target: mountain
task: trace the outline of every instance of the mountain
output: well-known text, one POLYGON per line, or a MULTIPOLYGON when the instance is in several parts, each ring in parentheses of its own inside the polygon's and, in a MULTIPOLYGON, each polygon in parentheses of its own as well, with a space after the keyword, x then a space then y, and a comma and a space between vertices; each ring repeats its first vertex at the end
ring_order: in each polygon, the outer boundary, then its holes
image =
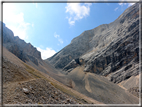
MULTIPOLYGON (((100 103, 96 101, 90 98, 90 99, 83 95, 73 90, 70 92, 71 91, 67 87, 55 80, 51 77, 44 73, 39 71, 31 66, 27 64, 21 60, 16 56, 3 47, 3 60, 2 64, 3 72, 3 104, 67 104, 92 103, 100 103), (74 94, 75 92, 76 96, 72 94, 73 91, 74 94), (59 88, 62 87, 61 89, 59 88), (79 97, 82 96, 81 98, 79 97)), ((7 106, 9 105, 4 105, 7 106)))
POLYGON ((64 77, 60 77, 58 71, 51 65, 46 61, 46 63, 41 59, 41 55, 39 51, 33 46, 29 43, 27 43, 23 40, 18 37, 14 37, 14 36, 13 32, 2 23, 3 25, 3 38, 2 36, 3 41, 2 50, 3 54, 2 55, 3 85, 3 104, 80 104, 86 104, 91 103, 98 104, 102 104, 102 103, 88 97, 76 91, 71 89, 65 85, 64 85, 58 81, 60 81, 64 83, 64 77))
POLYGON ((23 61, 25 62, 30 60, 31 61, 35 64, 37 65, 39 64, 38 59, 41 60, 41 53, 34 47, 29 43, 27 43, 23 40, 21 40, 18 36, 14 37, 14 35, 12 31, 5 26, 5 24, 3 24, 3 46, 7 49, 14 54, 23 61))
POLYGON ((46 61, 46 62, 41 59, 41 53, 32 45, 30 44, 32 43, 27 43, 23 40, 18 37, 19 36, 14 36, 13 32, 8 28, 6 27, 4 23, 3 24, 3 47, 5 48, 16 56, 21 60, 27 64, 37 69, 38 70, 50 75, 54 75, 58 74, 58 71, 53 67, 46 61))
POLYGON ((102 102, 115 104, 118 103, 134 104, 138 103, 138 98, 135 97, 124 90, 120 87, 110 82, 106 79, 98 76, 97 75, 89 74, 86 75, 77 69, 76 69, 78 73, 76 76, 76 71, 69 75, 67 77, 75 81, 69 82, 71 83, 73 87, 71 88, 68 87, 55 80, 55 79, 48 75, 42 72, 27 64, 21 60, 16 56, 3 47, 3 60, 2 65, 3 73, 3 103, 6 107, 6 104, 58 104, 103 104, 102 102), (92 96, 93 97, 88 97, 83 94, 88 94, 92 96), (83 92, 80 93, 76 92, 79 90, 83 92), (92 94, 92 92, 96 93, 96 95, 92 94), (86 77, 83 79, 84 75, 86 77), (75 78, 76 80, 73 79, 75 78), (74 89, 77 88, 79 89, 74 89))
MULTIPOLYGON (((106 101, 101 100, 94 97, 98 96, 100 95, 95 93, 96 90, 100 90, 100 92, 104 92, 109 88, 108 90, 112 90, 109 86, 108 84, 112 84, 105 80, 106 79, 118 85, 122 88, 132 93, 136 93, 134 95, 138 96, 139 90, 139 76, 140 78, 139 71, 139 4, 136 3, 127 9, 113 22, 109 24, 104 24, 97 27, 91 30, 84 31, 84 32, 72 40, 70 44, 65 47, 57 53, 51 57, 45 60, 50 62, 53 66, 64 74, 66 75, 66 77, 71 79, 75 85, 75 89, 84 94, 97 100, 105 103, 109 103, 108 100, 106 101), (96 76, 100 76, 98 78, 102 78, 99 82, 98 80, 96 76), (106 84, 105 86, 102 82, 102 79, 106 84), (102 87, 103 88, 96 89, 96 87, 102 87), (100 82, 99 86, 96 84, 100 82)), ((103 94, 104 96, 103 97, 101 93, 102 98, 106 100, 108 95, 103 94)), ((114 97, 113 96, 111 100, 113 104, 113 101, 114 97)), ((120 103, 117 98, 116 103, 120 103)), ((116 90, 119 91, 118 87, 116 90)), ((108 96, 111 96, 110 93, 108 96)))
POLYGON ((97 27, 91 30, 84 31, 83 33, 72 40, 70 44, 57 53, 51 57, 47 59, 55 68, 63 70, 66 74, 67 74, 77 67, 79 66, 83 66, 84 67, 83 71, 85 72, 89 72, 104 76, 109 77, 109 80, 115 83, 119 83, 124 80, 134 75, 138 75, 139 71, 139 18, 139 4, 135 4, 127 9, 113 22, 109 24, 104 24, 97 27))
POLYGON ((121 16, 112 23, 108 24, 101 25, 91 30, 85 31, 80 35, 72 40, 72 42, 67 46, 47 60, 42 60, 40 52, 33 46, 29 43, 27 43, 19 38, 14 36, 12 31, 3 24, 3 57, 2 55, 3 60, 2 64, 3 70, 3 92, 4 104, 33 103, 31 104, 40 103, 48 103, 48 104, 52 103, 59 104, 68 103, 75 104, 79 103, 92 104, 138 104, 139 100, 136 92, 133 92, 138 89, 139 81, 138 73, 139 68, 138 63, 139 65, 139 47, 138 43, 139 35, 139 17, 139 13, 138 4, 135 4, 127 9, 121 16))

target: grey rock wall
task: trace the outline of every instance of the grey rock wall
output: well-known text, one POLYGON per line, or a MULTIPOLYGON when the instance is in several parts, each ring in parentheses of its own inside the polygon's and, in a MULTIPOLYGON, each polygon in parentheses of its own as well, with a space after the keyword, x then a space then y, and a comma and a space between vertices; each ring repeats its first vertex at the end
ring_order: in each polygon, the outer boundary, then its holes
POLYGON ((139 70, 137 69, 131 71, 131 74, 129 70, 130 69, 132 69, 133 65, 140 63, 139 62, 139 4, 135 4, 127 9, 113 22, 109 24, 104 24, 97 27, 91 30, 85 31, 80 35, 72 40, 70 44, 64 48, 59 52, 47 60, 52 64, 53 64, 55 68, 60 69, 61 69, 66 72, 71 72, 75 67, 80 66, 85 66, 84 72, 88 72, 95 73, 99 75, 107 76, 111 73, 110 80, 117 83, 118 83, 130 77, 135 74, 138 74, 139 70), (124 67, 123 71, 122 72, 124 73, 119 73, 119 76, 114 73, 124 67))
POLYGON ((15 55, 20 59, 25 62, 30 60, 31 61, 35 64, 38 65, 38 60, 41 60, 41 53, 34 47, 29 43, 27 43, 23 40, 18 37, 19 36, 14 36, 13 32, 4 25, 6 24, 3 24, 3 46, 15 55))

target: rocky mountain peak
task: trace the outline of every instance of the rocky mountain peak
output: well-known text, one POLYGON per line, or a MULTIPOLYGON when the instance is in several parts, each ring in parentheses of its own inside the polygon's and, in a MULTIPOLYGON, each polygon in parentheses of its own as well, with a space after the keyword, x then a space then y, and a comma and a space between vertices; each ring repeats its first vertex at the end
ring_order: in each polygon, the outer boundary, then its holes
POLYGON ((23 40, 18 37, 19 36, 14 36, 13 32, 4 25, 6 24, 3 24, 3 46, 18 57, 19 58, 25 62, 25 61, 29 61, 29 60, 33 62, 34 64, 38 65, 38 60, 41 60, 41 53, 33 46, 29 43, 27 43, 23 40))
POLYGON ((115 21, 109 24, 104 24, 97 27, 93 29, 86 31, 85 31, 80 35, 73 39, 70 44, 61 50, 60 52, 56 54, 52 57, 48 59, 47 60, 52 64, 53 64, 55 68, 60 69, 67 73, 71 72, 72 70, 78 66, 84 66, 84 72, 88 72, 95 73, 101 75, 107 76, 110 74, 114 73, 112 76, 110 76, 110 80, 114 82, 120 82, 133 75, 137 75, 139 71, 137 70, 139 69, 129 72, 131 67, 130 68, 127 66, 132 65, 137 65, 139 61, 138 62, 139 56, 139 6, 138 4, 134 4, 123 12, 115 21), (116 74, 115 75, 115 72, 120 70, 121 68, 122 70, 120 74, 120 72, 116 74), (124 68, 128 68, 127 70, 124 68))

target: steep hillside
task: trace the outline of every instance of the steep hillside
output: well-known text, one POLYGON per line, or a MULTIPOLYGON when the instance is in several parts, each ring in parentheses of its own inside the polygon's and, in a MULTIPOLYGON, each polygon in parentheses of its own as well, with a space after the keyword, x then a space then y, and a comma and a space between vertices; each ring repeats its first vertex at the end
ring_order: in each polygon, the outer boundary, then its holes
POLYGON ((60 69, 61 69, 67 74, 72 71, 72 70, 78 66, 84 66, 83 72, 89 72, 94 73, 105 76, 108 76, 111 81, 115 83, 118 83, 132 76, 137 75, 138 75, 139 71, 138 65, 139 61, 139 4, 135 4, 130 7, 123 12, 123 14, 118 17, 115 21, 109 24, 107 24, 101 25, 91 30, 85 31, 80 35, 72 40, 72 42, 67 46, 47 60, 52 64, 53 64, 55 68, 60 69))
POLYGON ((72 87, 74 89, 81 93, 85 94, 85 95, 94 99, 100 102, 102 102, 106 104, 134 104, 138 103, 138 98, 135 97, 129 93, 124 89, 118 86, 118 85, 111 82, 102 76, 97 75, 93 73, 87 73, 83 72, 84 67, 82 66, 78 66, 80 67, 77 67, 68 74, 67 77, 71 80, 70 84, 72 87))
POLYGON ((18 36, 14 37, 14 35, 12 31, 5 26, 5 24, 3 24, 3 46, 15 55, 20 59, 25 62, 30 60, 31 61, 35 64, 38 65, 39 61, 38 63, 38 59, 41 60, 41 53, 34 47, 29 43, 28 44, 23 40, 21 40, 18 36))
POLYGON ((3 103, 6 104, 67 104, 90 103, 95 103, 99 104, 101 102, 98 102, 79 93, 73 90, 70 90, 69 88, 58 82, 51 77, 43 73, 28 65, 22 61, 10 52, 7 49, 3 48, 3 61, 2 65, 3 71, 3 103))
POLYGON ((123 103, 128 104, 134 104, 138 103, 138 98, 135 97, 127 92, 126 91, 115 84, 112 83, 106 79, 101 77, 94 74, 89 73, 85 74, 86 73, 82 71, 83 67, 78 67, 69 74, 66 78, 67 78, 72 81, 69 81, 69 87, 65 86, 42 72, 41 72, 30 66, 25 63, 18 58, 7 50, 7 49, 3 48, 3 99, 3 103, 6 104, 69 104, 86 103, 84 104, 92 103, 97 104, 101 104, 101 102, 106 103, 119 104, 123 103), (85 95, 83 95, 79 93, 83 93, 85 95), (78 92, 74 91, 77 90, 78 92))
POLYGON ((41 71, 53 77, 59 81, 62 82, 64 82, 64 79, 66 79, 57 75, 61 73, 57 71, 59 70, 56 70, 47 60, 46 62, 41 59, 41 54, 34 46, 29 43, 27 43, 23 40, 21 39, 17 36, 15 37, 13 33, 10 29, 6 27, 4 23, 3 24, 3 47, 5 47, 5 48, 16 56, 24 62, 29 65, 40 71, 41 71))
MULTIPOLYGON (((139 85, 140 85, 139 81, 140 77, 140 74, 136 76, 131 76, 130 78, 119 83, 118 85, 127 90, 134 95, 138 97, 139 97, 139 92, 141 91, 142 92, 142 91, 141 87, 139 91, 139 85)), ((140 94, 142 97, 142 93, 140 94)))

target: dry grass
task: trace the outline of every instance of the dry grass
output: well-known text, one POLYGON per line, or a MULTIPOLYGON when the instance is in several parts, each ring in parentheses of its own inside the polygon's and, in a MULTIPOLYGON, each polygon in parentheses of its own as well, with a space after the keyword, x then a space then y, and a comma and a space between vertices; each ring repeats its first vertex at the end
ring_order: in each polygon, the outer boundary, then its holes
POLYGON ((46 74, 44 74, 44 73, 37 70, 23 62, 24 66, 25 66, 27 71, 31 74, 34 76, 32 77, 38 78, 42 78, 48 81, 52 85, 56 88, 70 96, 75 97, 77 100, 78 98, 78 103, 79 103, 83 102, 87 104, 90 103, 91 104, 92 103, 96 103, 97 104, 101 102, 98 102, 92 99, 87 97, 84 95, 83 95, 76 91, 60 83, 51 77, 50 77, 46 74))
POLYGON ((43 75, 38 72, 40 71, 38 71, 24 63, 23 64, 26 68, 26 69, 29 73, 33 75, 33 77, 38 78, 44 78, 44 76, 43 75))

